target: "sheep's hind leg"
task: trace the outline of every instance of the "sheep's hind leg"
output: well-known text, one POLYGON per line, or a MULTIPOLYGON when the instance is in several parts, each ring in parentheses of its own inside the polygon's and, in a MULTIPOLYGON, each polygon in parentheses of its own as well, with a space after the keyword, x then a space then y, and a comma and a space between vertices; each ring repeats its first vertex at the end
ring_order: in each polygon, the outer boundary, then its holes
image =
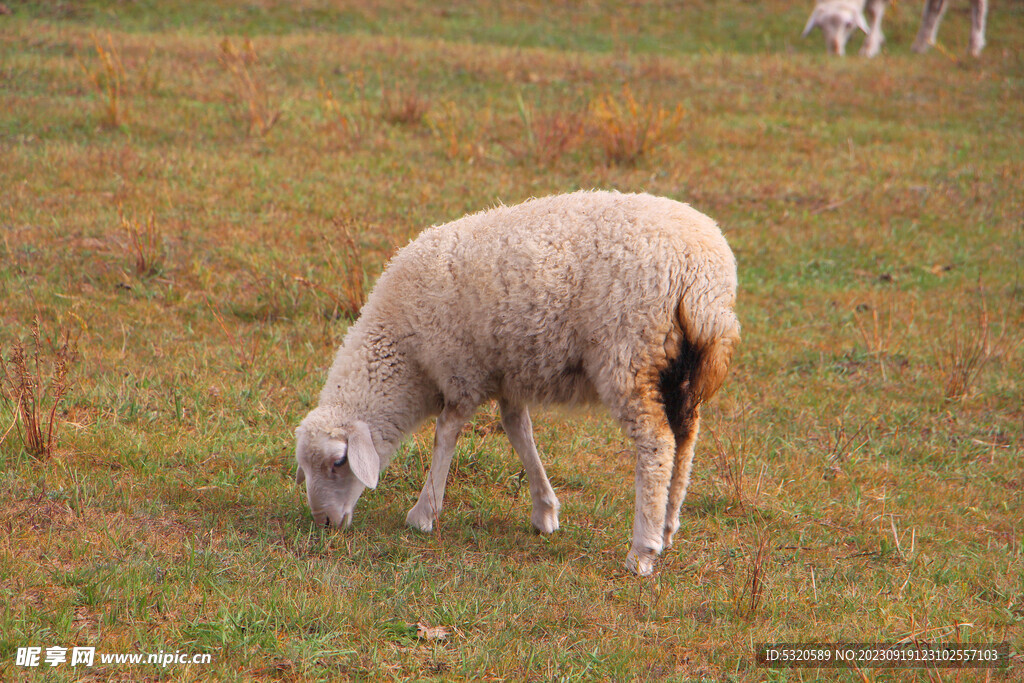
POLYGON ((626 560, 627 569, 638 575, 647 576, 653 572, 654 561, 664 548, 665 527, 669 488, 673 471, 673 463, 676 450, 675 439, 664 413, 660 406, 631 421, 629 431, 637 445, 635 509, 632 544, 626 560))
POLYGON ((532 424, 526 406, 512 404, 503 399, 500 403, 502 427, 525 469, 528 480, 533 508, 530 521, 538 531, 544 534, 550 534, 559 528, 558 515, 560 504, 551 486, 539 456, 533 436, 532 424))
POLYGON ((676 442, 675 462, 669 489, 664 534, 664 546, 667 550, 671 545, 673 538, 679 527, 679 516, 682 504, 685 498, 691 472, 695 446, 699 430, 699 411, 695 408, 691 417, 683 421, 679 430, 675 432, 676 442))
POLYGON ((922 53, 928 50, 930 46, 935 44, 938 28, 946 8, 946 0, 926 0, 921 25, 912 47, 912 51, 922 53))
POLYGON ((437 419, 433 452, 430 469, 423 488, 416 504, 407 515, 406 524, 425 532, 431 532, 442 508, 447 478, 454 453, 459 433, 471 412, 447 404, 437 419))

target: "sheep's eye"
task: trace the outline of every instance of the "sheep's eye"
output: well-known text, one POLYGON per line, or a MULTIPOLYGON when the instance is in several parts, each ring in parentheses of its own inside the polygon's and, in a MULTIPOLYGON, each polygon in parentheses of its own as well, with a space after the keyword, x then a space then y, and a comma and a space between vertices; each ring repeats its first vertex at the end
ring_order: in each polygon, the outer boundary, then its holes
POLYGON ((333 468, 339 468, 345 465, 347 461, 347 456, 342 456, 336 460, 333 464, 333 468))

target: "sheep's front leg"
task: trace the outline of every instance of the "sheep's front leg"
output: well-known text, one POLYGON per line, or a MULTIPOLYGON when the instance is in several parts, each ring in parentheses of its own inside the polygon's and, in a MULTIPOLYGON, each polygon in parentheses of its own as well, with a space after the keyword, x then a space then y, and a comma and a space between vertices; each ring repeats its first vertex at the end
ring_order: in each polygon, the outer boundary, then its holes
POLYGON ((972 0, 971 7, 971 14, 972 26, 970 35, 969 50, 970 55, 974 57, 979 57, 985 45, 985 27, 987 15, 988 4, 988 0, 972 0))
POLYGON ((406 524, 425 532, 431 532, 442 508, 446 482, 459 434, 468 417, 470 411, 457 409, 452 406, 445 406, 436 422, 434 446, 430 468, 426 481, 416 504, 407 515, 406 524))
POLYGON ((533 508, 531 518, 532 525, 541 533, 550 534, 559 528, 558 515, 560 504, 551 486, 539 456, 533 436, 532 424, 527 408, 521 405, 514 405, 503 399, 500 403, 502 427, 525 469, 528 480, 533 508))
POLYGON ((653 571, 654 560, 664 548, 667 503, 676 449, 674 436, 664 415, 653 412, 633 422, 631 432, 637 446, 637 459, 635 473, 635 511, 632 544, 626 560, 626 567, 639 576, 649 576, 653 571))
POLYGON ((689 420, 684 420, 680 430, 675 434, 676 444, 675 461, 669 490, 665 525, 664 530, 664 545, 666 549, 671 546, 673 538, 679 527, 679 516, 682 504, 685 498, 690 478, 695 447, 699 430, 699 410, 694 409, 692 416, 689 420))
POLYGON ((870 29, 861 50, 862 55, 868 57, 875 57, 879 53, 884 40, 884 35, 881 28, 882 21, 885 10, 885 6, 886 0, 868 0, 865 5, 871 17, 870 29))
POLYGON ((922 53, 927 51, 930 46, 935 44, 936 36, 940 22, 946 8, 946 0, 926 0, 921 25, 912 47, 913 52, 922 53))

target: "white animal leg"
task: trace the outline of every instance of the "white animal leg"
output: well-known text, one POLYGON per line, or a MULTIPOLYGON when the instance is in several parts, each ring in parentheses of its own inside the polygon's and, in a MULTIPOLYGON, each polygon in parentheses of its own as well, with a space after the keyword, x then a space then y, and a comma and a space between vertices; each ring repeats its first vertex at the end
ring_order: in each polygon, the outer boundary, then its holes
POLYGON ((643 415, 633 422, 630 430, 637 445, 637 460, 635 472, 635 511, 632 544, 626 560, 626 567, 639 576, 649 576, 653 571, 653 562, 664 548, 664 534, 669 488, 672 476, 675 451, 675 439, 663 411, 655 410, 643 415))
POLYGON ((533 436, 532 423, 526 406, 512 404, 503 399, 500 403, 502 427, 525 469, 529 484, 533 510, 530 518, 533 525, 540 533, 549 534, 559 529, 558 513, 560 505, 555 493, 551 486, 539 456, 533 436))
POLYGON ((912 46, 912 50, 918 53, 922 53, 928 50, 930 46, 935 44, 939 24, 946 8, 946 0, 926 0, 920 29, 912 46))
POLYGON ((969 46, 969 54, 974 57, 979 57, 985 45, 985 30, 988 4, 988 0, 972 0, 971 7, 971 13, 972 25, 969 46))
POLYGON ((416 504, 407 515, 406 524, 425 532, 431 532, 442 508, 447 478, 454 453, 459 433, 468 418, 468 411, 446 406, 438 417, 436 422, 434 446, 430 469, 426 481, 416 504))
POLYGON ((865 7, 871 15, 871 20, 869 30, 861 51, 862 56, 873 57, 879 53, 884 40, 884 35, 881 28, 882 21, 885 10, 886 0, 867 0, 865 7))
POLYGON ((676 446, 675 461, 669 491, 665 524, 664 529, 664 545, 666 549, 671 546, 673 538, 679 527, 679 516, 682 504, 686 495, 691 472, 695 446, 699 430, 699 412, 695 410, 692 419, 686 427, 686 432, 676 434, 676 446))

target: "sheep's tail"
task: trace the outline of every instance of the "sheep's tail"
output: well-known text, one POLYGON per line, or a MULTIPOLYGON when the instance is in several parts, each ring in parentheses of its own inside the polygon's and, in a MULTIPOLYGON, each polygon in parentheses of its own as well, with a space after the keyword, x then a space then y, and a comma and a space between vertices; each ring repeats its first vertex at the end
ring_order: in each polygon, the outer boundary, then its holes
POLYGON ((679 320, 684 337, 681 361, 689 366, 687 391, 694 406, 698 406, 713 396, 724 382, 734 352, 740 340, 740 327, 738 319, 731 305, 715 301, 709 305, 684 297, 679 307, 679 320))

